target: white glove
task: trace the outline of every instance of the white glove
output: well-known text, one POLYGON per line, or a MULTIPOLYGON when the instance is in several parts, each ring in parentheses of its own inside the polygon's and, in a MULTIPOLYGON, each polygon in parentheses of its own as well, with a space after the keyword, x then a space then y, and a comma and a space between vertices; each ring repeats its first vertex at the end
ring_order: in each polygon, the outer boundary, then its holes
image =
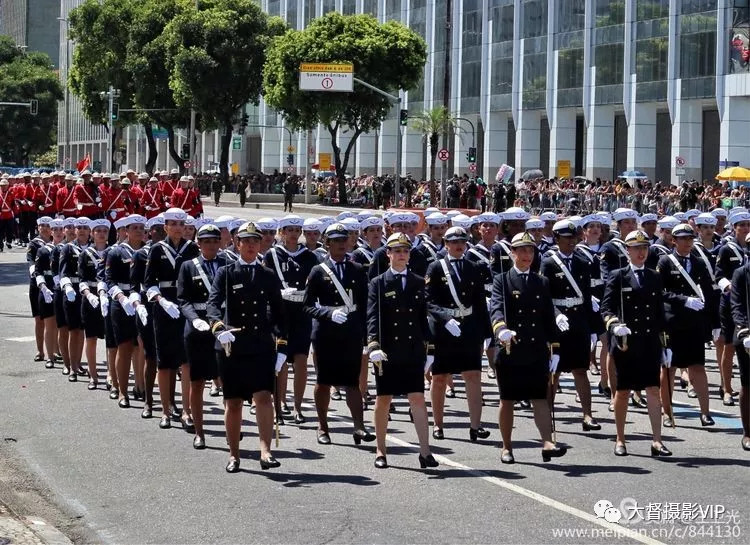
POLYGON ((729 291, 731 287, 731 281, 726 278, 722 278, 718 281, 718 285, 721 290, 721 291, 725 293, 729 291))
POLYGON ((549 362, 549 369, 550 373, 556 373, 560 358, 561 357, 557 354, 553 354, 549 362))
POLYGON ((282 296, 288 296, 293 294, 297 291, 295 288, 291 287, 287 288, 283 288, 281 291, 282 296))
POLYGON ((175 304, 161 296, 158 303, 171 318, 175 319, 179 318, 180 314, 179 309, 175 304))
POLYGON ((146 326, 148 321, 148 312, 145 306, 141 304, 139 304, 139 305, 135 307, 136 312, 143 325, 146 326))
POLYGON ((120 299, 118 299, 124 311, 126 312, 127 316, 135 316, 135 309, 132 302, 126 297, 123 294, 120 299))
POLYGON ((65 293, 66 297, 69 302, 74 302, 76 297, 75 291, 72 286, 69 284, 65 286, 65 293))
POLYGON ((210 327, 208 323, 206 321, 199 318, 197 318, 191 321, 192 325, 197 331, 204 332, 209 331, 210 327))
POLYGON ((498 341, 502 343, 506 343, 512 340, 517 334, 515 331, 505 328, 498 331, 498 341))
POLYGON ((555 320, 558 327, 561 332, 565 332, 569 330, 569 323, 567 317, 562 313, 557 316, 555 320))
POLYGON ((53 299, 53 294, 49 288, 45 285, 40 286, 40 291, 42 294, 46 304, 48 304, 52 303, 53 299))
POLYGON ((613 334, 618 337, 630 335, 631 333, 630 329, 624 325, 620 324, 621 325, 616 325, 613 329, 613 334))
POLYGON ((696 311, 701 311, 704 307, 704 302, 698 298, 694 297, 688 297, 686 302, 685 307, 696 311))
POLYGON ((107 317, 108 316, 109 304, 109 299, 106 294, 101 293, 99 296, 101 311, 103 317, 107 317))
MULTIPOLYGON (((30 275, 34 276, 35 265, 33 264, 31 265, 30 265, 28 270, 29 270, 30 275)), ((18 223, 18 220, 17 221, 18 223)))
POLYGON ((492 341, 492 338, 486 338, 484 341, 483 349, 486 351, 489 347, 492 341))
POLYGON ((718 329, 712 329, 712 338, 715 343, 718 339, 721 333, 721 330, 717 328, 718 329))
POLYGON ((336 309, 332 312, 332 316, 331 318, 334 323, 338 324, 342 324, 347 321, 348 316, 346 312, 340 309, 336 309))
POLYGON ((219 343, 223 345, 231 343, 235 341, 235 337, 232 332, 228 331, 223 331, 217 335, 217 339, 219 343))
POLYGON ((663 351, 662 362, 662 366, 668 369, 669 368, 671 367, 672 357, 672 350, 668 348, 663 351))
POLYGON ((594 312, 599 312, 600 308, 599 301, 597 298, 592 296, 592 308, 594 312))
POLYGON ((89 303, 93 308, 97 308, 100 304, 99 297, 98 297, 90 292, 86 294, 86 298, 89 303))
POLYGON ((275 368, 275 372, 278 374, 281 370, 283 366, 286 362, 287 358, 286 354, 278 353, 277 354, 277 358, 275 368))
POLYGON ((60 278, 59 275, 54 275, 53 278, 54 285, 55 287, 59 286, 60 282, 60 278))
POLYGON ((425 374, 430 371, 431 368, 434 362, 434 355, 427 355, 426 357, 426 361, 424 369, 425 374))
POLYGON ((447 322, 446 321, 445 327, 449 332, 449 333, 455 337, 459 337, 461 334, 461 330, 459 322, 452 318, 447 322))
POLYGON ((592 333, 590 337, 590 342, 591 350, 594 350, 598 341, 598 336, 594 333, 592 333))
POLYGON ((378 362, 387 361, 387 357, 386 353, 381 350, 375 350, 370 353, 369 357, 370 361, 374 362, 378 362))
POLYGON ((749 347, 750 349, 750 336, 744 338, 743 343, 744 348, 748 349, 749 347))

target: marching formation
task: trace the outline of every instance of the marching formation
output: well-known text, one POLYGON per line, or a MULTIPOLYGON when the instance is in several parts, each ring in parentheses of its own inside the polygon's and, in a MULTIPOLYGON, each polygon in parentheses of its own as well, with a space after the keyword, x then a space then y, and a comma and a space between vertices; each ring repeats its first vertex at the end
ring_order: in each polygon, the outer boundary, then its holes
MULTIPOLYGON (((257 421, 262 469, 280 466, 272 451, 274 431, 288 419, 303 425, 310 353, 316 376, 312 397, 317 415, 317 443, 328 446, 338 440, 327 426, 330 400, 347 400, 354 444, 376 441, 376 468, 387 468, 386 436, 393 396, 406 396, 419 444, 419 467, 437 467, 429 442, 446 439, 445 402, 454 395, 453 376, 462 375, 469 407, 468 436, 473 443, 491 435, 482 425, 482 361, 488 356, 487 377, 497 379, 500 397, 501 463, 513 463, 514 411, 532 409, 544 462, 566 455, 567 447, 556 442, 554 407, 561 373, 572 373, 583 432, 602 429, 593 410, 589 373, 599 376, 598 393, 609 398, 616 425, 614 455, 627 456, 625 425, 628 406, 647 408, 652 430, 651 456, 671 456, 661 429, 677 425, 672 409, 675 380, 699 401, 701 426, 713 426, 705 368, 705 347, 715 345, 721 373, 720 401, 725 405, 739 403, 743 429, 742 448, 750 451, 750 356, 750 266, 747 259, 750 213, 746 209, 693 211, 661 218, 627 209, 563 218, 549 211, 535 218, 519 207, 470 217, 457 211, 425 210, 423 218, 413 212, 343 212, 336 217, 304 218, 294 215, 250 221, 227 216, 205 218, 187 178, 151 178, 139 198, 123 186, 148 176, 132 173, 97 184, 87 174, 79 181, 57 179, 55 208, 35 208, 31 216, 18 209, 20 190, 11 191, 7 179, 0 180, 0 203, 19 239, 28 241, 29 295, 37 342, 36 359, 52 369, 61 363, 69 381, 87 380, 90 391, 104 385, 123 410, 134 400, 143 401, 142 419, 160 409, 159 428, 167 429, 177 422, 193 436, 193 448, 204 449, 203 396, 208 383, 211 396, 223 395, 229 472, 239 472, 242 410, 247 401, 257 421), (363 412, 371 402, 370 375, 375 384, 374 434, 367 429, 363 412), (103 339, 107 350, 107 377, 97 372, 97 343, 103 339), (731 385, 735 356, 740 367, 740 393, 731 385), (181 410, 174 397, 178 377, 181 381, 181 410), (160 407, 154 405, 154 388, 158 385, 160 407)), ((38 182, 49 194, 53 183, 47 176, 38 182)))

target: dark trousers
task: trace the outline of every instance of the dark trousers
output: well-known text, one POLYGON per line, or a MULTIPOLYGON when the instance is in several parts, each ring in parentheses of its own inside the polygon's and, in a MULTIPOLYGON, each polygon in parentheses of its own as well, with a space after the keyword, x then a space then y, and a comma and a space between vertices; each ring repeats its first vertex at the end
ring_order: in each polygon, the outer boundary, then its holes
POLYGON ((27 243, 34 238, 36 230, 36 224, 37 214, 33 211, 25 211, 20 213, 20 224, 19 237, 24 244, 27 243))
POLYGON ((12 243, 15 222, 12 218, 10 219, 0 219, 0 249, 2 249, 3 241, 9 245, 12 243))

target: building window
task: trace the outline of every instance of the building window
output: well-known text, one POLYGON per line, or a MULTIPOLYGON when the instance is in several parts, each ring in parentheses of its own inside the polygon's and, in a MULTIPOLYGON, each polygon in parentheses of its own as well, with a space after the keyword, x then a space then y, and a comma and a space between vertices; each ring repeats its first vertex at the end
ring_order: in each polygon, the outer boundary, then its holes
POLYGON ((729 73, 744 72, 750 72, 750 0, 734 0, 733 7, 729 55, 729 73))
MULTIPOLYGON (((409 16, 409 27, 415 32, 424 38, 426 37, 426 0, 409 0, 410 7, 409 16)), ((420 104, 425 100, 424 77, 424 72, 416 88, 410 90, 408 95, 409 105, 420 104)))
POLYGON ((327 13, 336 9, 336 0, 323 0, 322 4, 322 14, 324 15, 327 13))
POLYGON ((343 0, 342 13, 346 15, 356 14, 356 0, 343 0))
POLYGON ((624 24, 625 18, 625 0, 595 0, 595 9, 596 27, 603 27, 624 24))
POLYGON ((290 28, 297 29, 297 4, 296 0, 289 0, 287 3, 286 21, 290 28))
POLYGON ((492 42, 496 43, 513 40, 513 15, 514 11, 513 0, 490 0, 488 7, 489 13, 489 18, 492 22, 492 42))
POLYGON ((316 6, 316 0, 307 0, 304 4, 304 10, 305 8, 304 16, 305 28, 309 24, 311 20, 317 17, 316 6))
POLYGON ((543 36, 547 34, 547 10, 548 2, 545 0, 522 0, 521 7, 521 36, 524 38, 543 36))
POLYGON ((394 20, 401 21, 401 0, 386 0, 385 11, 385 15, 386 21, 390 20, 394 20))
POLYGON ((363 13, 371 14, 377 18, 378 12, 378 0, 364 0, 363 5, 363 13))
POLYGON ((269 0, 268 3, 268 7, 267 11, 269 15, 276 16, 280 15, 280 0, 269 0))

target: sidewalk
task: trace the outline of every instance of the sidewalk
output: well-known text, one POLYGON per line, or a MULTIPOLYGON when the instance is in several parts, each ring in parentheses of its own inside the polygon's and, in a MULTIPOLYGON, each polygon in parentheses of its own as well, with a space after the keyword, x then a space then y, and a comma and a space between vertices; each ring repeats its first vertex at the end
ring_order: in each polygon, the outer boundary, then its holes
MULTIPOLYGON (((317 204, 304 204, 304 195, 295 196, 293 207, 293 212, 305 213, 309 214, 335 216, 344 211, 358 212, 361 208, 336 206, 317 204)), ((237 194, 221 194, 220 204, 220 208, 226 208, 256 210, 264 209, 273 211, 277 214, 283 214, 284 207, 283 203, 265 202, 246 202, 245 207, 241 208, 237 194)), ((214 203, 213 196, 201 196, 205 207, 207 204, 214 208, 214 203)))
POLYGON ((41 519, 29 518, 24 519, 16 517, 6 506, 0 503, 0 545, 70 545, 72 542, 56 528, 49 525, 41 519))

